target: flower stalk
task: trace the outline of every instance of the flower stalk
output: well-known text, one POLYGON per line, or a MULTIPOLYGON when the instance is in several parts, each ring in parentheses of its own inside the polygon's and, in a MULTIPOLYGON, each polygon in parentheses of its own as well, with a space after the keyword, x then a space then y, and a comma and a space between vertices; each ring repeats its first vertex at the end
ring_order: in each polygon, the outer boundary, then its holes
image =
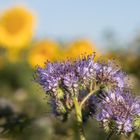
POLYGON ((84 104, 92 95, 97 93, 99 89, 94 89, 96 90, 92 90, 89 94, 86 95, 82 101, 81 101, 80 105, 81 109, 84 104))
POLYGON ((113 129, 108 135, 106 139, 106 140, 110 140, 111 136, 112 137, 114 133, 113 129))
POLYGON ((133 134, 132 132, 129 138, 129 140, 134 140, 135 135, 134 131, 133 134))
POLYGON ((86 140, 83 127, 83 122, 81 108, 79 103, 76 97, 74 97, 73 100, 75 108, 76 119, 77 121, 78 128, 80 140, 86 140))

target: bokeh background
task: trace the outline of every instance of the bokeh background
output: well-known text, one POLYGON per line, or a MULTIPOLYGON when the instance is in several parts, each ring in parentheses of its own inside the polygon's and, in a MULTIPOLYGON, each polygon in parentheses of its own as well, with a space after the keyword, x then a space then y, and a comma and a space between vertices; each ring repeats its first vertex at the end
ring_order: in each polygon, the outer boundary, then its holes
MULTIPOLYGON (((109 59, 113 59, 128 73, 130 81, 134 87, 134 93, 139 95, 140 91, 140 14, 139 1, 120 0, 114 1, 110 0, 106 1, 96 0, 77 1, 73 0, 69 1, 63 0, 0 0, 0 133, 0 140, 50 140, 77 140, 76 125, 73 115, 68 122, 62 122, 51 115, 51 111, 44 92, 34 81, 33 76, 36 65, 44 66, 45 60, 54 61, 58 60, 62 61, 70 57, 75 58, 82 54, 91 54, 92 52, 96 52, 96 59, 100 59, 106 61, 109 59)), ((94 120, 90 120, 84 127, 89 140, 100 140, 104 139, 106 135, 94 120)), ((123 136, 114 136, 111 140, 127 140, 127 138, 123 136)))

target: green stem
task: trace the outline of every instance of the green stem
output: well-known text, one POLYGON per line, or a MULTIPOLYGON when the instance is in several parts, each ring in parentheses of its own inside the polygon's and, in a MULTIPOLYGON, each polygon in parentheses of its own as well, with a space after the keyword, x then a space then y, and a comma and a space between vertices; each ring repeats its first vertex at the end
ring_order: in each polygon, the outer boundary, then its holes
POLYGON ((108 135, 106 139, 106 140, 110 140, 111 136, 112 137, 114 133, 114 131, 111 131, 108 135))
POLYGON ((82 115, 81 108, 78 101, 76 97, 73 98, 73 99, 75 107, 75 110, 77 122, 79 134, 80 140, 86 140, 84 132, 83 125, 82 115))
POLYGON ((96 90, 92 90, 89 94, 87 94, 81 102, 80 107, 82 108, 83 105, 92 95, 96 93, 99 89, 94 89, 96 90))
POLYGON ((133 134, 132 132, 129 138, 129 140, 134 140, 135 135, 134 131, 133 134))

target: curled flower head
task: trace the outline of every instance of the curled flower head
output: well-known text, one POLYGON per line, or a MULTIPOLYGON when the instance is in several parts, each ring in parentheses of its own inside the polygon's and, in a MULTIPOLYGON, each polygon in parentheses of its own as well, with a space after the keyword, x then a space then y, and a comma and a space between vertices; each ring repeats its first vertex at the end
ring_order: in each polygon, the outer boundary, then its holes
POLYGON ((101 123, 103 127, 106 131, 111 130, 115 131, 117 133, 122 133, 127 135, 127 134, 131 132, 135 129, 134 124, 135 118, 139 116, 140 114, 140 99, 135 98, 129 93, 122 93, 122 91, 118 90, 115 91, 106 93, 105 94, 104 99, 103 97, 101 101, 98 105, 97 108, 98 108, 97 119, 101 123))
POLYGON ((91 81, 93 81, 96 76, 96 70, 95 66, 96 68, 96 63, 94 63, 94 60, 93 62, 95 56, 94 55, 90 55, 86 57, 85 55, 82 59, 78 59, 76 62, 75 66, 77 75, 79 76, 79 79, 84 83, 82 84, 87 84, 91 81))
POLYGON ((114 87, 112 88, 117 88, 115 87, 122 89, 120 88, 124 88, 126 85, 125 80, 126 76, 117 65, 116 67, 115 64, 109 61, 107 64, 101 64, 100 69, 98 71, 97 77, 98 81, 102 83, 103 84, 108 85, 106 86, 111 86, 111 88, 114 87))
POLYGON ((56 71, 55 70, 56 65, 54 65, 50 63, 49 63, 47 68, 45 69, 44 69, 40 67, 37 68, 36 75, 36 80, 39 84, 43 86, 44 90, 47 92, 55 92, 58 86, 59 78, 57 75, 56 71))

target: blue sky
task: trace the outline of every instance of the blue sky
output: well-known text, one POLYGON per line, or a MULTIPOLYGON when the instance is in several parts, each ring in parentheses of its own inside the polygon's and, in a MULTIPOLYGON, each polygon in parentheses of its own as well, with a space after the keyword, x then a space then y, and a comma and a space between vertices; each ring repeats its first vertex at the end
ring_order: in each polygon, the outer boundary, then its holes
POLYGON ((103 32, 109 29, 115 31, 121 40, 128 40, 132 37, 139 31, 140 27, 140 1, 136 0, 99 0, 0 0, 0 11, 12 5, 18 4, 22 4, 28 7, 36 13, 38 20, 36 35, 37 36, 49 37, 53 38, 62 39, 70 39, 78 37, 87 37, 98 43, 101 41, 103 32))

